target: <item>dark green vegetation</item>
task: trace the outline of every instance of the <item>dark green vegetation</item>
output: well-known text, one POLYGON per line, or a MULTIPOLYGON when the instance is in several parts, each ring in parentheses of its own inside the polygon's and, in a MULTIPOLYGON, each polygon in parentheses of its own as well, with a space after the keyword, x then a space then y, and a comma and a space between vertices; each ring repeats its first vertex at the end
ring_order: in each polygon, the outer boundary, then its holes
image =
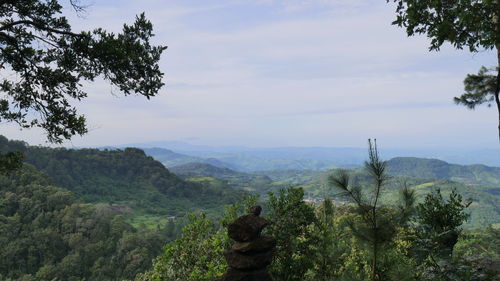
POLYGON ((242 192, 235 191, 225 184, 213 185, 200 182, 185 181, 169 171, 160 163, 145 155, 143 151, 135 148, 128 148, 124 150, 107 150, 87 149, 75 150, 60 148, 56 149, 28 146, 20 142, 10 141, 0 136, 0 151, 22 151, 25 156, 25 161, 49 176, 54 184, 72 191, 78 199, 88 203, 105 203, 120 206, 136 215, 144 214, 177 216, 200 210, 222 210, 222 206, 235 201, 241 196, 242 192))
POLYGON ((483 165, 471 165, 465 166, 453 164, 434 159, 427 159, 407 157, 399 157, 388 160, 388 172, 393 175, 433 179, 448 179, 466 184, 477 185, 481 185, 494 187, 500 184, 500 167, 490 167, 483 165))
POLYGON ((365 168, 370 176, 372 182, 370 189, 351 180, 351 176, 346 170, 341 170, 334 176, 330 176, 328 180, 331 186, 338 188, 355 206, 355 212, 360 216, 348 220, 348 225, 356 238, 367 245, 371 257, 370 273, 372 281, 387 279, 383 277, 380 263, 381 253, 390 243, 394 242, 397 227, 406 225, 414 207, 415 199, 414 192, 405 185, 402 189, 402 201, 398 207, 393 210, 383 207, 381 197, 389 178, 386 169, 388 164, 380 159, 375 142, 369 141, 369 160, 365 164, 365 168))
POLYGON ((496 64, 492 68, 482 67, 477 74, 468 75, 464 81, 465 93, 453 100, 457 103, 472 109, 479 105, 484 104, 491 105, 494 101, 497 107, 499 122, 498 131, 500 140, 500 14, 500 2, 495 0, 475 1, 469 1, 423 0, 419 1, 409 0, 386 0, 396 3, 396 19, 393 24, 405 28, 408 36, 419 34, 425 34, 430 40, 430 50, 438 50, 446 41, 458 49, 468 48, 472 53, 496 48, 497 56, 496 64))
MULTIPOLYGON (((87 94, 83 89, 84 82, 91 82, 98 78, 107 80, 125 95, 138 94, 148 99, 156 95, 164 84, 162 80, 163 76, 158 64, 165 46, 154 46, 149 43, 153 35, 151 22, 147 20, 144 14, 137 16, 133 25, 123 25, 123 32, 117 34, 98 28, 91 31, 74 32, 66 17, 62 15, 63 7, 59 0, 1 0, 0 5, 0 70, 3 74, 0 80, 0 122, 16 122, 21 128, 39 127, 46 131, 48 140, 59 143, 77 134, 82 135, 88 131, 85 116, 79 114, 72 104, 86 98, 87 94)), ((0 152, 0 172, 4 173, 19 167, 22 161, 21 156, 15 152, 4 154, 0 152)), ((85 6, 74 0, 69 0, 67 4, 78 14, 85 12, 85 6)))
MULTIPOLYGON (((451 164, 439 160, 405 157, 398 157, 387 161, 387 171, 391 176, 384 191, 381 195, 381 200, 386 203, 397 201, 399 189, 404 182, 415 191, 418 200, 423 200, 425 195, 440 187, 444 194, 449 194, 452 190, 456 190, 465 198, 472 199, 472 203, 468 210, 472 216, 466 223, 466 227, 478 227, 490 224, 500 224, 500 190, 497 186, 500 182, 500 168, 477 165, 466 166, 451 164)), ((336 174, 337 169, 322 172, 311 170, 277 170, 245 173, 223 168, 216 167, 209 164, 193 163, 171 168, 180 176, 207 182, 225 182, 232 187, 258 193, 265 197, 269 191, 275 192, 282 188, 290 186, 303 186, 306 199, 316 200, 337 195, 338 191, 327 186, 329 176, 336 174)), ((369 174, 362 168, 352 170, 351 176, 359 185, 365 185, 369 183, 369 174)))
POLYGON ((291 188, 287 190, 281 189, 277 195, 270 193, 267 207, 270 211, 267 217, 273 223, 265 231, 277 240, 276 251, 277 252, 269 271, 276 280, 303 280, 308 268, 312 267, 314 263, 314 259, 310 259, 315 255, 315 249, 311 246, 316 237, 311 226, 316 223, 316 219, 313 208, 303 202, 303 190, 291 188))
MULTIPOLYGON (((497 264, 500 263, 500 253, 497 245, 500 241, 499 231, 489 227, 486 231, 461 231, 460 225, 467 216, 463 211, 465 207, 460 197, 452 196, 447 199, 436 193, 429 195, 422 204, 414 205, 411 201, 406 201, 408 208, 403 220, 391 220, 396 213, 400 212, 396 206, 388 206, 377 209, 377 221, 389 223, 383 226, 384 230, 390 229, 390 234, 379 232, 379 240, 372 240, 373 236, 359 231, 367 226, 363 218, 365 214, 358 209, 364 206, 335 206, 328 198, 320 205, 315 207, 304 202, 303 190, 299 188, 290 188, 271 195, 265 205, 267 213, 263 215, 274 223, 265 231, 277 239, 277 254, 269 269, 275 281, 307 281, 348 280, 365 281, 372 280, 399 281, 403 280, 424 281, 492 281, 500 280, 497 264), (429 219, 445 211, 451 220, 448 224, 429 219), (373 267, 373 246, 375 241, 378 246, 376 267, 373 267), (481 249, 481 254, 475 254, 469 247, 481 249), (459 238, 449 234, 451 229, 459 238), (432 203, 432 208, 424 208, 432 203)), ((202 215, 190 217, 190 223, 184 228, 180 239, 166 245, 162 254, 156 259, 152 268, 135 280, 142 281, 184 280, 189 281, 212 281, 215 277, 220 276, 228 269, 222 254, 231 244, 227 236, 225 226, 237 214, 243 214, 244 207, 254 204, 254 199, 229 207, 224 218, 216 224, 202 215), (196 259, 186 258, 195 255, 196 259)), ((373 234, 383 229, 372 229, 373 234)))
MULTIPOLYGON (((83 134, 87 132, 85 117, 78 114, 71 102, 83 100, 88 94, 82 90, 83 81, 93 81, 99 77, 104 78, 126 95, 139 94, 149 98, 156 95, 163 85, 162 80, 163 74, 159 69, 158 63, 162 52, 167 47, 151 45, 152 25, 143 14, 137 16, 133 25, 124 25, 122 33, 117 34, 108 32, 101 28, 90 31, 74 32, 66 17, 62 15, 63 7, 58 0, 43 1, 39 0, 2 0, 0 4, 0 72, 5 73, 13 73, 17 75, 3 75, 0 84, 0 90, 3 95, 0 99, 0 122, 11 121, 18 123, 22 127, 40 127, 46 130, 49 141, 60 142, 77 134, 83 134)), ((77 1, 71 0, 67 2, 78 14, 86 9, 77 1)))
MULTIPOLYGON (((179 173, 192 178, 224 178, 236 187, 252 180, 252 175, 266 176, 273 181, 272 185, 275 189, 285 185, 296 184, 304 186, 311 199, 334 198, 335 205, 328 199, 315 208, 303 203, 304 193, 301 189, 280 190, 276 195, 270 194, 267 203, 268 217, 275 222, 268 231, 278 239, 278 254, 270 270, 276 280, 494 280, 498 273, 492 272, 500 262, 498 250, 494 243, 500 243, 497 229, 491 228, 483 236, 481 230, 462 231, 462 225, 467 222, 468 228, 483 227, 490 223, 499 223, 499 198, 489 186, 495 186, 500 176, 497 168, 480 165, 463 166, 450 164, 439 160, 410 158, 396 158, 387 162, 375 161, 365 169, 355 169, 347 173, 340 170, 321 172, 315 171, 275 170, 248 174, 205 164, 187 164, 178 168, 179 173), (327 182, 328 178, 339 173, 344 176, 336 179, 347 196, 343 196, 327 182), (471 251, 461 255, 470 243, 483 252, 479 257, 471 251), (355 205, 342 205, 350 198, 355 205), (375 186, 370 196, 370 186, 375 186)), ((220 256, 228 242, 223 232, 212 229, 204 236, 199 233, 191 237, 198 242, 190 247, 188 241, 184 248, 189 249, 199 244, 210 245, 211 252, 203 251, 202 263, 174 265, 170 257, 181 256, 185 250, 178 248, 173 252, 166 250, 153 269, 143 276, 143 280, 171 280, 172 274, 187 275, 194 268, 197 274, 185 280, 207 280, 224 272, 227 267, 221 258, 209 259, 210 263, 204 262, 204 256, 220 256)), ((200 221, 192 220, 193 227, 204 222, 202 217, 200 221)))
POLYGON ((144 281, 159 280, 212 281, 228 268, 223 256, 224 251, 228 249, 231 243, 227 233, 227 229, 228 224, 235 220, 244 210, 256 204, 257 196, 246 196, 244 202, 236 202, 235 204, 226 206, 224 213, 221 219, 217 222, 208 219, 203 213, 196 215, 193 214, 189 216, 189 224, 183 227, 182 233, 178 239, 165 245, 162 254, 155 259, 153 267, 135 279, 144 281))
POLYGON ((350 170, 346 191, 353 191, 352 186, 361 188, 359 204, 349 205, 349 197, 341 196, 340 191, 329 184, 327 179, 340 171, 280 170, 246 173, 202 163, 193 163, 175 167, 170 171, 139 149, 109 150, 84 149, 76 150, 35 147, 0 137, 0 151, 5 154, 14 151, 22 151, 25 163, 21 170, 13 170, 0 178, 0 247, 4 249, 0 255, 0 273, 2 279, 21 280, 118 280, 126 279, 151 280, 212 280, 227 269, 222 253, 230 246, 225 227, 249 206, 256 204, 256 197, 247 197, 246 201, 223 210, 223 206, 242 199, 246 190, 264 194, 264 215, 275 223, 266 231, 278 239, 278 253, 270 269, 277 280, 491 280, 486 271, 478 271, 498 261, 498 251, 489 251, 498 239, 496 228, 479 233, 472 228, 498 222, 498 196, 493 189, 482 185, 495 186, 499 176, 496 168, 481 166, 460 166, 434 160, 411 158, 396 158, 384 164, 383 181, 377 194, 377 204, 368 198, 370 186, 374 186, 374 173, 362 168, 350 170), (400 192, 403 182, 415 192, 417 203, 424 202, 420 207, 412 208, 409 199, 400 203, 400 192), (455 222, 453 228, 424 218, 445 217, 444 213, 452 217, 445 222, 455 222), (443 237, 449 237, 456 247, 443 248, 443 237), (468 251, 466 244, 482 250, 480 256, 468 251), (470 196, 474 200, 466 210, 460 209, 470 196), (480 277, 473 279, 463 279, 467 274, 480 277), (442 276, 458 276, 462 279, 447 279, 442 276), (467 231, 460 230, 467 218, 467 231), (304 199, 313 199, 315 204, 304 203, 304 199), (299 185, 305 188, 284 188, 291 185, 299 185), (426 214, 441 209, 440 215, 426 214), (395 175, 386 178, 386 171, 395 175), (185 216, 190 211, 199 214, 185 216), (423 206, 435 206, 427 210, 423 206))
POLYGON ((274 183, 268 176, 235 171, 227 168, 223 168, 204 163, 189 163, 184 165, 172 167, 170 171, 182 177, 194 179, 194 178, 203 179, 207 181, 222 181, 226 183, 230 186, 236 189, 240 189, 251 192, 256 192, 261 194, 265 194, 269 191, 277 190, 279 187, 283 187, 283 185, 274 183))
POLYGON ((215 216, 222 213, 223 206, 242 198, 243 192, 234 190, 221 180, 217 184, 198 180, 186 181, 169 172, 162 164, 147 156, 140 149, 110 150, 101 151, 94 149, 71 150, 29 146, 22 142, 8 140, 0 135, 0 151, 5 154, 15 151, 23 152, 25 162, 22 168, 12 170, 0 177, 0 280, 114 280, 133 279, 135 275, 149 268, 154 257, 159 254, 164 243, 175 238, 186 221, 183 217, 190 212, 203 211, 215 216))
POLYGON ((121 280, 131 278, 150 267, 152 258, 158 254, 162 245, 168 238, 162 230, 154 231, 138 230, 126 223, 124 217, 117 215, 117 210, 107 205, 80 204, 71 191, 50 185, 50 179, 30 165, 26 165, 9 176, 0 176, 0 258, 0 280, 121 280))

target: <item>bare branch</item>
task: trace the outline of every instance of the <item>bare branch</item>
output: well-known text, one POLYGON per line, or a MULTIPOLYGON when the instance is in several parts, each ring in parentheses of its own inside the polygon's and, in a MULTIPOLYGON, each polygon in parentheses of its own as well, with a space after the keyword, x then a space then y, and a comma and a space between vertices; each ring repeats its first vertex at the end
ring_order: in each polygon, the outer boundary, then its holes
POLYGON ((39 40, 55 48, 56 48, 60 47, 53 42, 44 38, 33 34, 32 36, 33 36, 39 40))
POLYGON ((30 20, 18 20, 20 21, 15 21, 5 24, 4 25, 0 27, 0 31, 4 31, 9 29, 17 25, 29 25, 34 27, 35 28, 46 31, 58 34, 80 37, 84 36, 85 35, 75 33, 68 31, 56 29, 51 28, 35 22, 30 20))
POLYGON ((84 5, 80 3, 80 0, 70 0, 70 3, 73 8, 79 17, 81 17, 86 13, 87 9, 91 6, 90 4, 84 5))

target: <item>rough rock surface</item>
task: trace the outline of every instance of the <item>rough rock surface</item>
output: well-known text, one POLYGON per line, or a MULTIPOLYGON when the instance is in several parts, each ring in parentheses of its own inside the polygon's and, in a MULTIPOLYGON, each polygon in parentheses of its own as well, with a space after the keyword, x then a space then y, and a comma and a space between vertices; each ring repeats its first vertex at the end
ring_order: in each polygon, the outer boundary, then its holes
POLYGON ((228 263, 231 268, 247 270, 254 269, 260 269, 264 268, 269 265, 272 261, 273 256, 274 252, 270 251, 248 255, 237 251, 232 249, 225 253, 225 257, 228 263))
POLYGON ((273 281, 271 277, 267 272, 266 270, 252 271, 244 271, 232 269, 229 269, 229 270, 223 278, 225 279, 220 279, 218 280, 229 281, 273 281))
POLYGON ((250 209, 250 213, 255 215, 258 216, 259 216, 262 210, 262 207, 260 206, 255 206, 251 208, 250 209))
POLYGON ((244 242, 253 240, 257 238, 264 227, 266 227, 269 223, 269 221, 258 216, 254 214, 249 214, 240 217, 230 224, 228 228, 228 235, 234 240, 240 242, 244 242))
POLYGON ((271 276, 267 273, 266 268, 272 261, 274 254, 274 250, 276 243, 275 238, 268 236, 261 236, 261 232, 270 222, 263 218, 259 217, 262 209, 260 206, 255 206, 250 209, 250 214, 241 216, 228 226, 228 235, 236 242, 231 249, 224 254, 230 268, 226 274, 216 281, 272 281, 271 276))
POLYGON ((255 240, 247 242, 237 242, 233 245, 232 249, 236 250, 236 251, 244 253, 251 252, 263 252, 268 251, 272 249, 276 246, 276 240, 273 238, 269 236, 260 236, 255 239, 255 240))

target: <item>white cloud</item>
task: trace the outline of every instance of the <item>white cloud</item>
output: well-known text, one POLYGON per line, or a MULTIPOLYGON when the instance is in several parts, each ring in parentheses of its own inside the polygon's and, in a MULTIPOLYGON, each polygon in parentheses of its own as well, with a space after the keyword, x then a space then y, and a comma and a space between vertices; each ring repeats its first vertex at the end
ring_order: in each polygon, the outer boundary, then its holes
POLYGON ((148 101, 139 97, 118 98, 110 95, 111 87, 101 81, 88 86, 89 98, 80 105, 82 113, 87 114, 92 130, 86 137, 73 140, 74 145, 127 143, 140 141, 196 137, 212 144, 279 145, 348 145, 354 143, 364 146, 367 137, 383 137, 393 142, 423 143, 428 142, 445 143, 459 139, 463 143, 482 143, 493 134, 492 143, 496 142, 493 110, 469 113, 465 109, 452 106, 451 98, 462 91, 462 81, 466 73, 475 71, 493 57, 490 52, 474 55, 447 48, 438 53, 427 53, 428 41, 423 37, 407 38, 404 31, 390 25, 394 9, 383 1, 342 0, 278 1, 269 0, 249 1, 215 1, 205 2, 148 0, 101 3, 96 2, 86 20, 73 19, 78 26, 88 28, 99 26, 118 31, 123 22, 131 22, 134 15, 144 10, 155 26, 157 37, 154 42, 169 45, 161 64, 166 74, 166 87, 159 96, 148 101), (253 9, 265 9, 273 11, 259 20, 235 24, 233 15, 225 21, 223 12, 228 9, 249 19, 258 15, 248 14, 253 9), (212 26, 212 21, 224 22, 224 26, 212 26))

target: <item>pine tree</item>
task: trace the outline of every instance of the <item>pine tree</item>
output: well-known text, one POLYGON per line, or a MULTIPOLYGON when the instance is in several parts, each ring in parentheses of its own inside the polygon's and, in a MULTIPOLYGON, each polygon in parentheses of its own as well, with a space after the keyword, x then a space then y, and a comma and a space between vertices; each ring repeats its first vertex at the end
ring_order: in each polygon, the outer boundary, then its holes
POLYGON ((381 205, 381 198, 382 192, 390 177, 386 174, 386 162, 381 160, 377 149, 376 140, 373 141, 369 140, 369 160, 365 162, 365 167, 374 182, 370 192, 366 192, 366 188, 357 185, 351 178, 350 174, 346 170, 341 170, 335 175, 330 176, 328 179, 330 185, 343 191, 343 195, 347 197, 355 206, 355 210, 358 216, 356 218, 349 221, 349 226, 356 237, 367 245, 371 253, 371 281, 381 280, 381 273, 379 269, 379 258, 385 246, 392 242, 397 230, 397 226, 405 222, 409 216, 409 211, 412 207, 414 200, 414 193, 405 187, 402 192, 403 198, 403 203, 397 211, 392 210, 381 205))

